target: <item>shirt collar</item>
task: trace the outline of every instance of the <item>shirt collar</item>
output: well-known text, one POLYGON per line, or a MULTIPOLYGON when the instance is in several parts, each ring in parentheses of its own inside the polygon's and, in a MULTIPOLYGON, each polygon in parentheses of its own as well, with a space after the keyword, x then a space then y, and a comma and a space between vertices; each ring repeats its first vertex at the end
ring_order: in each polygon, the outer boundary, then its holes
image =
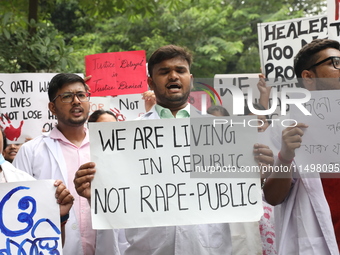
MULTIPOLYGON (((56 140, 60 140, 66 143, 74 145, 74 144, 69 141, 61 132, 57 127, 54 127, 51 131, 49 137, 56 140)), ((86 135, 83 141, 81 146, 89 142, 89 135, 88 130, 84 125, 84 130, 86 134, 86 135)))
POLYGON ((178 118, 186 118, 190 117, 190 104, 187 104, 186 107, 180 110, 176 113, 176 117, 174 117, 170 110, 167 108, 165 108, 157 104, 155 106, 156 113, 157 112, 161 119, 178 118))

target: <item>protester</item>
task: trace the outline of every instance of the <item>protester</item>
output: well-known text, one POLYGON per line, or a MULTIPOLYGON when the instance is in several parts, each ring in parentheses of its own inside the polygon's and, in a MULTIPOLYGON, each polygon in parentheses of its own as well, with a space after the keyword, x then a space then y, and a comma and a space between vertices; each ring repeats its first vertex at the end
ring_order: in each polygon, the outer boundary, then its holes
POLYGON ((73 183, 74 174, 81 165, 90 160, 90 152, 88 131, 84 124, 88 118, 90 108, 88 87, 82 78, 74 74, 61 73, 54 76, 50 82, 48 92, 49 102, 48 106, 51 113, 57 117, 58 123, 49 134, 44 134, 22 145, 12 164, 28 173, 37 179, 60 179, 64 181, 75 198, 74 205, 70 213, 69 223, 66 226, 66 233, 67 237, 63 251, 67 255, 80 255, 107 254, 107 250, 114 251, 114 245, 115 241, 112 231, 96 231, 92 229, 90 206, 87 200, 77 195, 73 183), (104 242, 106 235, 110 236, 111 242, 104 242))
POLYGON ((117 119, 113 112, 109 111, 106 111, 102 109, 100 109, 93 112, 88 119, 88 122, 116 122, 117 120, 117 119))
MULTIPOLYGON (((2 153, 5 159, 11 163, 12 163, 16 155, 22 144, 20 143, 10 143, 12 144, 8 144, 5 149, 4 149, 2 153)), ((25 143, 26 142, 33 139, 29 137, 28 137, 25 139, 25 143)))
MULTIPOLYGON (((228 223, 222 223, 220 224, 213 224, 182 226, 176 226, 145 228, 131 229, 126 229, 125 233, 128 243, 128 247, 125 253, 127 255, 135 254, 142 255, 160 254, 164 255, 183 254, 233 254, 262 254, 261 250, 258 225, 248 229, 249 233, 243 233, 243 236, 238 236, 240 244, 238 248, 232 247, 232 239, 228 223)), ((169 45, 160 48, 153 53, 148 62, 148 69, 149 73, 148 82, 150 88, 154 91, 157 103, 145 114, 139 118, 142 119, 185 118, 195 116, 201 116, 198 110, 188 104, 188 98, 193 82, 193 77, 190 73, 190 68, 192 61, 192 57, 190 53, 179 46, 169 45)), ((94 162, 90 162, 82 165, 76 173, 74 181, 75 187, 79 195, 84 197, 90 200, 91 195, 90 190, 92 180, 96 171, 94 162)), ((269 157, 264 149, 263 153, 258 155, 260 160, 267 162, 269 157)))
MULTIPOLYGON (((339 179, 327 178, 314 178, 309 174, 300 174, 299 171, 292 171, 295 164, 299 165, 299 158, 296 158, 294 164, 295 150, 300 147, 303 139, 304 130, 309 127, 301 122, 297 126, 286 128, 282 133, 282 140, 281 149, 278 155, 277 165, 286 166, 290 171, 278 173, 272 173, 267 180, 263 188, 266 200, 270 203, 275 206, 275 226, 278 245, 278 254, 286 255, 295 254, 317 255, 320 254, 339 254, 338 248, 340 237, 340 208, 338 205, 338 198, 340 183, 339 179)), ((295 58, 294 67, 297 78, 299 78, 299 85, 311 91, 316 90, 321 90, 340 89, 340 49, 339 42, 327 39, 316 39, 302 48, 295 58)), ((319 176, 320 177, 318 173, 312 173, 319 176)))
MULTIPOLYGON (((6 138, 4 133, 2 129, 0 129, 0 183, 14 182, 23 181, 29 181, 36 180, 32 176, 14 167, 10 162, 6 161, 2 155, 3 150, 7 147, 6 138)), ((66 187, 61 180, 56 180, 54 184, 56 190, 55 197, 53 197, 59 205, 60 209, 61 224, 62 240, 64 245, 65 237, 65 226, 68 218, 69 212, 73 204, 74 199, 73 197, 66 188, 66 187)))
POLYGON ((15 143, 11 144, 8 144, 5 149, 4 149, 2 153, 5 159, 6 160, 10 162, 11 163, 12 163, 18 151, 22 144, 21 143, 17 144, 13 144, 15 143))

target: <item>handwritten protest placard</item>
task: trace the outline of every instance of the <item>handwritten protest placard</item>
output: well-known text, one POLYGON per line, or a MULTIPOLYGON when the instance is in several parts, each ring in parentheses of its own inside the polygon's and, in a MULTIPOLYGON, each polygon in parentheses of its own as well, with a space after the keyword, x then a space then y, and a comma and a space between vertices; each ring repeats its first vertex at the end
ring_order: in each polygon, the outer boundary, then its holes
POLYGON ((293 66, 293 62, 294 58, 302 46, 317 38, 327 38, 328 34, 327 29, 327 16, 315 16, 296 19, 258 24, 258 35, 260 56, 262 71, 270 80, 269 85, 285 84, 289 84, 289 86, 294 86, 296 82, 293 66))
POLYGON ((300 148, 296 150, 296 155, 295 159, 300 170, 304 170, 308 171, 313 168, 315 172, 322 169, 333 168, 334 164, 336 164, 339 171, 340 165, 339 155, 340 153, 340 135, 339 137, 340 127, 339 115, 340 107, 340 90, 334 90, 332 91, 311 91, 312 96, 309 102, 304 104, 304 105, 311 115, 305 116, 300 110, 295 107, 292 107, 291 118, 308 125, 304 132, 302 139, 302 143, 300 148))
POLYGON ((141 93, 147 90, 147 83, 146 60, 145 51, 130 51, 128 52, 119 52, 103 53, 85 56, 86 74, 87 76, 92 75, 92 78, 87 82, 90 87, 92 96, 113 96, 127 94, 132 94, 141 93))
POLYGON ((259 173, 255 171, 254 175, 241 178, 234 177, 230 169, 239 169, 243 167, 256 165, 253 156, 252 149, 256 139, 256 129, 243 128, 243 125, 232 127, 228 124, 221 124, 213 129, 213 118, 207 117, 200 122, 196 121, 191 126, 192 119, 174 119, 150 120, 108 123, 90 123, 91 160, 95 162, 97 171, 91 186, 91 205, 93 225, 95 229, 126 228, 214 223, 225 222, 258 221, 262 212, 262 208, 259 173), (191 144, 196 147, 203 146, 204 150, 199 149, 199 154, 195 151, 191 154, 191 144), (192 131, 194 138, 190 139, 192 131), (215 175, 215 172, 223 175, 215 175))
POLYGON ((338 0, 327 0, 327 11, 328 23, 328 27, 329 39, 331 39, 339 41, 340 39, 340 1, 338 0))
POLYGON ((59 208, 55 198, 55 188, 52 180, 47 180, 43 181, 30 181, 24 182, 0 183, 0 254, 62 254, 62 249, 60 223, 59 208))
POLYGON ((8 140, 17 143, 23 143, 26 137, 33 138, 41 134, 42 130, 49 131, 53 128, 56 122, 56 119, 48 109, 48 103, 49 101, 47 92, 50 81, 55 74, 51 73, 17 73, 13 74, 0 74, 0 125, 4 130, 8 140))

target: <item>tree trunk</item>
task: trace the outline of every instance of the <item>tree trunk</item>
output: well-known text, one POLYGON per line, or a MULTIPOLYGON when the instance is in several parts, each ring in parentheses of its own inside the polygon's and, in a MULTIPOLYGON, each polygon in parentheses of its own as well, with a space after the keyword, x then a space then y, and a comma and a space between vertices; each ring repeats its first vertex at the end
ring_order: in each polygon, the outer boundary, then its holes
MULTIPOLYGON (((38 22, 38 4, 39 0, 29 0, 29 8, 28 19, 29 23, 30 23, 32 19, 36 22, 38 22)), ((31 27, 33 26, 28 25, 28 28, 29 36, 32 37, 36 34, 37 30, 36 31, 36 26, 31 27)), ((28 64, 27 69, 30 72, 35 72, 35 68, 32 66, 28 64)))
MULTIPOLYGON (((38 17, 38 4, 39 0, 29 0, 29 6, 28 21, 30 22, 32 19, 36 21, 37 23, 38 17)), ((29 26, 29 31, 30 35, 34 35, 36 32, 36 28, 34 27, 29 26)))

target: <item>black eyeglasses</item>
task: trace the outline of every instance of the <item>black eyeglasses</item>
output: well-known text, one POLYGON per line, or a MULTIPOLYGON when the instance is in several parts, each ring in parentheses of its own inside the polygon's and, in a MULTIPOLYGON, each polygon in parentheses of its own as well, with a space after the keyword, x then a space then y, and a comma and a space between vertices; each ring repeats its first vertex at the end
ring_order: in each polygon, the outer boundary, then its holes
POLYGON ((65 103, 69 103, 73 102, 74 98, 74 96, 78 96, 77 97, 80 102, 88 102, 90 98, 90 93, 88 92, 79 92, 75 93, 71 92, 65 92, 65 93, 57 95, 52 101, 53 102, 60 96, 62 102, 65 103))
POLYGON ((332 60, 332 63, 335 69, 340 69, 340 57, 336 56, 333 56, 329 57, 323 60, 318 62, 307 69, 305 70, 310 70, 310 69, 319 65, 326 62, 326 61, 331 60, 332 60))

